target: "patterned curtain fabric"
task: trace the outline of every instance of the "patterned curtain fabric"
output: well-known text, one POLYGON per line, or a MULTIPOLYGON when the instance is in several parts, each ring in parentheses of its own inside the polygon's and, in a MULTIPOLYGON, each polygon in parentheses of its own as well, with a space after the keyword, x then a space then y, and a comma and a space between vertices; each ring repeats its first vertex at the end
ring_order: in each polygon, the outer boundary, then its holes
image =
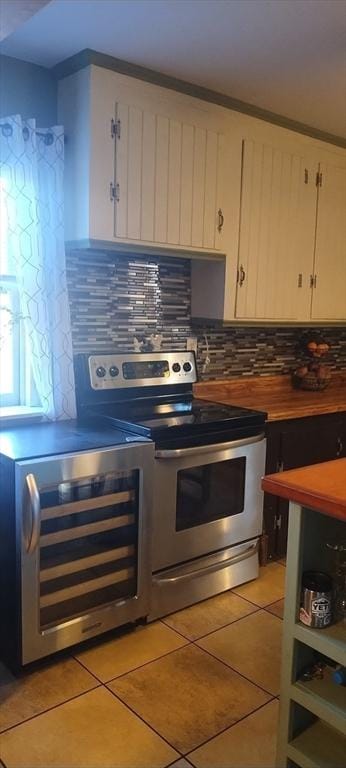
POLYGON ((27 337, 35 383, 45 415, 50 421, 75 417, 75 399, 70 318, 66 278, 64 241, 63 181, 64 159, 64 132, 61 126, 45 129, 36 129, 35 120, 22 121, 20 115, 0 119, 0 177, 5 196, 5 209, 7 217, 8 244, 14 263, 19 288, 21 309, 27 337))

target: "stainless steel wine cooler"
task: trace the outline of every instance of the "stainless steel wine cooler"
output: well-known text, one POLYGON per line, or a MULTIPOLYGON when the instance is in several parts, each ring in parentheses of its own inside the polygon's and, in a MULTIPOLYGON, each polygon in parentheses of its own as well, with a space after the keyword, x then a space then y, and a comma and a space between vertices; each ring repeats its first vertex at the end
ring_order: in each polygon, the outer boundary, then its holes
POLYGON ((15 462, 16 543, 17 557, 20 564, 20 604, 21 663, 25 664, 117 626, 131 622, 148 615, 151 577, 149 519, 151 504, 153 446, 149 443, 132 445, 32 460, 15 462))

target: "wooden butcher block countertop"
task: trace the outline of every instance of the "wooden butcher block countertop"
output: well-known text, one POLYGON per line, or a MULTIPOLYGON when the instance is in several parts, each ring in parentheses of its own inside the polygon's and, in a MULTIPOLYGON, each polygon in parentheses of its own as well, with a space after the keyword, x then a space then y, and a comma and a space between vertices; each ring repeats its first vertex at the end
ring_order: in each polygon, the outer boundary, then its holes
POLYGON ((262 487, 264 491, 289 500, 342 520, 346 522, 346 458, 339 459, 297 469, 289 470, 264 477, 262 481, 262 487))
POLYGON ((322 391, 308 391, 293 389, 290 375, 272 376, 256 376, 206 382, 200 382, 194 385, 194 393, 196 397, 223 403, 237 405, 267 412, 269 421, 283 420, 346 411, 346 371, 334 373, 327 389, 322 391))

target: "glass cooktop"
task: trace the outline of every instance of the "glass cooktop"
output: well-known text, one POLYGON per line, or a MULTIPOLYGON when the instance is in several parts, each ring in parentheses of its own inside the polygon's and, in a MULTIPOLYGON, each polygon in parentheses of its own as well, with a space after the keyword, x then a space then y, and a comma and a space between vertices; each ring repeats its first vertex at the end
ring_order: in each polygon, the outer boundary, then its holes
POLYGON ((184 434, 230 429, 248 426, 263 425, 266 417, 265 413, 231 405, 225 405, 193 398, 188 400, 155 402, 151 401, 146 403, 135 401, 119 404, 111 404, 99 406, 93 412, 117 426, 154 438, 158 435, 168 431, 184 430, 184 434))

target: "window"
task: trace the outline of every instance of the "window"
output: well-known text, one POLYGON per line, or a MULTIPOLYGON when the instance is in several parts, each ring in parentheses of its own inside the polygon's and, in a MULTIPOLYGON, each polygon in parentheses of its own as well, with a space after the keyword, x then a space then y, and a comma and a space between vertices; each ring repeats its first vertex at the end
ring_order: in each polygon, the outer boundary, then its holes
POLYGON ((38 405, 32 378, 28 347, 26 343, 23 319, 20 310, 19 294, 14 259, 11 250, 10 224, 11 220, 9 208, 11 201, 6 192, 6 180, 0 177, 0 407, 10 407, 22 405, 38 405))

